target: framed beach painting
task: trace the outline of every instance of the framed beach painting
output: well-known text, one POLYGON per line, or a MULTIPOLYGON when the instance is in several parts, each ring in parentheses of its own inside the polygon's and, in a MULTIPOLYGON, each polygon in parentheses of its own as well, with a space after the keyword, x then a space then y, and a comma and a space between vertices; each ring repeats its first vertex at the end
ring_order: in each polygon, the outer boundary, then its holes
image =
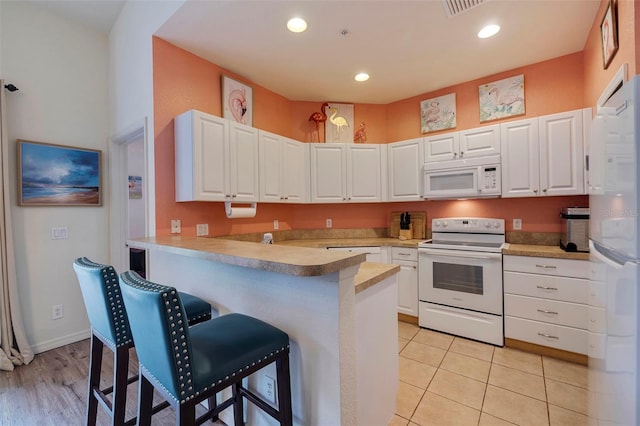
POLYGON ((513 116, 525 114, 524 74, 481 85, 479 87, 480 122, 488 121, 513 116))
POLYGON ((17 140, 18 178, 18 205, 23 206, 100 206, 102 202, 101 169, 101 151, 32 141, 17 140))
POLYGON ((421 132, 424 133, 440 130, 448 129, 456 127, 456 98, 455 93, 429 99, 420 102, 421 122, 421 132))
POLYGON ((229 77, 222 75, 222 106, 223 118, 229 119, 245 125, 252 126, 252 88, 229 77))

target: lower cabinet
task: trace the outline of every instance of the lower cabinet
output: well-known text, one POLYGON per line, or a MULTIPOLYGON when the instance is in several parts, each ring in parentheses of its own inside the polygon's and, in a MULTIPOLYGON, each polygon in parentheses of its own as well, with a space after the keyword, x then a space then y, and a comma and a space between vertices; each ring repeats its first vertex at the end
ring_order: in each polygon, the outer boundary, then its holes
POLYGON ((391 263, 395 264, 400 266, 400 271, 398 275, 398 313, 405 314, 411 316, 418 317, 418 261, 416 248, 409 248, 391 247, 391 263))
POLYGON ((544 346, 580 354, 587 354, 589 321, 589 265, 588 261, 564 259, 505 255, 503 259, 504 279, 505 337, 544 346))

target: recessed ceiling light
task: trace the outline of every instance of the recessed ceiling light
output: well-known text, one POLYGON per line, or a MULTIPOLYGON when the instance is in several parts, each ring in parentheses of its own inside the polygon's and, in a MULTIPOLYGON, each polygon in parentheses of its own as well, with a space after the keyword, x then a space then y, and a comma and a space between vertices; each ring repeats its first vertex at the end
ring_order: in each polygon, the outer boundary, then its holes
POLYGON ((362 72, 357 74, 356 74, 354 78, 356 81, 361 82, 367 81, 370 77, 369 74, 362 72))
POLYGON ((493 25, 488 25, 486 26, 478 32, 477 36, 480 38, 488 38, 496 34, 500 31, 500 27, 499 25, 491 24, 493 25))
POLYGON ((298 33, 304 32, 307 28, 307 24, 305 20, 301 18, 297 17, 295 17, 290 19, 287 23, 287 27, 291 32, 298 33))

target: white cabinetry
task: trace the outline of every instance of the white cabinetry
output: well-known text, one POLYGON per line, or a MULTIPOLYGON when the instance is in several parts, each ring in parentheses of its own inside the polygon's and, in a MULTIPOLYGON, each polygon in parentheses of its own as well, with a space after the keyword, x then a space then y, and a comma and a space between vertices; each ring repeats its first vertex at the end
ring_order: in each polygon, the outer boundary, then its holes
POLYGON ((310 144, 311 156, 311 201, 317 203, 356 202, 377 202, 386 199, 383 190, 383 182, 386 175, 386 146, 374 144, 355 145, 334 144, 310 144))
POLYGON ((400 271, 398 275, 398 313, 406 314, 411 316, 418 317, 418 256, 416 248, 408 248, 392 247, 391 250, 392 263, 400 266, 400 271))
POLYGON ((500 130, 499 125, 491 125, 457 132, 447 133, 424 138, 424 162, 430 162, 446 160, 459 159, 491 155, 500 153, 501 148, 500 143, 500 130))
POLYGON ((505 337, 581 354, 587 354, 589 315, 589 280, 589 262, 585 261, 553 258, 529 257, 505 255, 503 259, 504 279, 505 337))
POLYGON ((260 130, 259 135, 260 183, 260 201, 278 203, 303 203, 308 201, 309 185, 309 163, 308 144, 303 143, 271 133, 260 130))
POLYGON ((532 119, 520 120, 501 124, 502 176, 502 197, 522 197, 583 194, 585 170, 583 121, 583 110, 576 110, 532 119))
POLYGON ((243 201, 252 202, 258 200, 258 139, 257 130, 219 117, 193 110, 189 110, 174 119, 175 131, 176 189, 176 201, 243 201))
POLYGON ((419 201, 423 199, 422 194, 423 146, 423 138, 418 138, 410 140, 388 144, 388 160, 389 192, 388 201, 419 201))

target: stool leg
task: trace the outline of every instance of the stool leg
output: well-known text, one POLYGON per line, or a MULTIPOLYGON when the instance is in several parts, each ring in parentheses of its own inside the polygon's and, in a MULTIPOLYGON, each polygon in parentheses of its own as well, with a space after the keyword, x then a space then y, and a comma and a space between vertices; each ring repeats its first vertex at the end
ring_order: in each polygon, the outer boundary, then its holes
POLYGON ((196 426, 196 418, 195 414, 196 410, 196 405, 192 400, 180 405, 176 407, 176 426, 196 426))
POLYGON ((86 425, 90 426, 94 426, 96 425, 98 401, 94 393, 94 389, 99 390, 103 349, 104 344, 99 338, 92 333, 91 340, 91 348, 89 364, 89 376, 88 385, 87 406, 86 425))
POLYGON ((288 352, 276 360, 277 382, 277 387, 279 408, 280 420, 281 425, 290 426, 292 425, 292 412, 291 395, 290 374, 289 355, 288 352))
MULTIPOLYGON (((217 406, 217 393, 212 396, 213 397, 208 398, 208 403, 209 411, 214 410, 217 406)), ((211 422, 216 422, 219 418, 218 414, 212 414, 211 417, 211 422)))
POLYGON ((113 410, 112 415, 112 424, 117 425, 124 424, 126 409, 126 400, 128 381, 129 355, 129 346, 120 346, 114 352, 114 387, 112 403, 113 410))
POLYGON ((234 417, 234 426, 244 426, 243 403, 243 397, 241 393, 240 394, 241 381, 236 381, 232 386, 233 405, 234 417))
POLYGON ((138 412, 138 426, 151 426, 151 420, 153 404, 153 385, 148 381, 144 375, 140 373, 139 379, 138 412))

